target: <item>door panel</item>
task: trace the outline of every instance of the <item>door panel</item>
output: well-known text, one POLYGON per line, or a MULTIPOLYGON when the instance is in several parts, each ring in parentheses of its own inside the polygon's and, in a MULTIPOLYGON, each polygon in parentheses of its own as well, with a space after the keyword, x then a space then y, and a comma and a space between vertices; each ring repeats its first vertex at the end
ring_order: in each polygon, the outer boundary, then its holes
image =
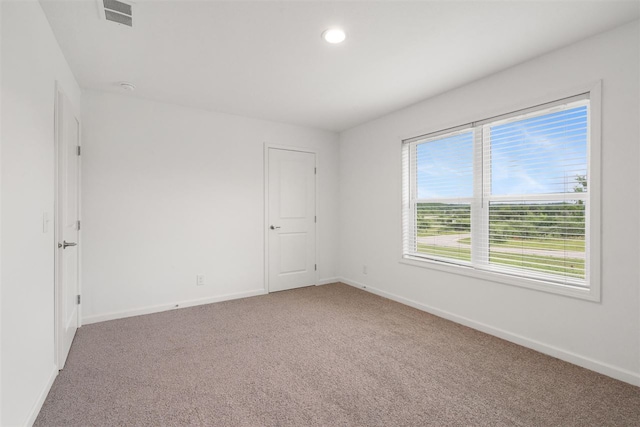
POLYGON ((280 195, 280 205, 279 216, 283 219, 304 219, 307 215, 306 209, 308 204, 306 199, 307 183, 305 177, 305 168, 309 167, 308 162, 300 162, 300 159, 286 160, 282 158, 278 164, 280 171, 280 187, 279 191, 280 195))
POLYGON ((269 148, 268 153, 268 222, 270 226, 268 233, 268 288, 270 292, 312 285, 316 284, 315 257, 316 232, 315 227, 315 154, 303 152, 269 148))
POLYGON ((68 98, 62 93, 58 91, 57 108, 56 112, 58 126, 57 145, 57 167, 58 175, 56 228, 57 232, 58 251, 57 256, 57 326, 58 368, 63 368, 79 323, 78 297, 79 293, 79 252, 77 244, 79 240, 79 230, 78 226, 79 212, 79 163, 78 148, 80 140, 80 125, 68 98))
POLYGON ((277 237, 280 241, 280 273, 282 274, 298 272, 304 272, 307 268, 307 233, 291 233, 287 234, 281 233, 277 237))

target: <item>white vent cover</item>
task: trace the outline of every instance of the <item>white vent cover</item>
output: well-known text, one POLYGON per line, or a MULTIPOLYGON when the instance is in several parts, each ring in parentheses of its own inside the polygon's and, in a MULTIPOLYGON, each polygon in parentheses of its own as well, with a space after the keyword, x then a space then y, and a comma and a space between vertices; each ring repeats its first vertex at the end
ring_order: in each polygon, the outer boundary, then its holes
POLYGON ((103 19, 127 26, 132 27, 132 4, 123 2, 118 0, 97 0, 99 9, 100 17, 103 19))

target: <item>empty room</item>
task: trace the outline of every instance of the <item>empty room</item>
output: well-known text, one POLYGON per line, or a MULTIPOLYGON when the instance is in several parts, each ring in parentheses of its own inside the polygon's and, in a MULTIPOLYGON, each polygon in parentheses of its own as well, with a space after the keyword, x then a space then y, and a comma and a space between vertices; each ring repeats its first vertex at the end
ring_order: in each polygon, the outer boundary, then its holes
POLYGON ((362 1, 0 0, 0 426, 640 426, 640 1, 362 1))

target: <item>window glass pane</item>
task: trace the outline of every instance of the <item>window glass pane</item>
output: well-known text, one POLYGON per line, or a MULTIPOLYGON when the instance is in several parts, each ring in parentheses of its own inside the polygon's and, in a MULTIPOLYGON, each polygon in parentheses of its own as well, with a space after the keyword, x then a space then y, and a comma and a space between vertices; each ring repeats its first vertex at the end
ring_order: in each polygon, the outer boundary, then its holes
POLYGON ((585 212, 586 204, 580 200, 561 202, 491 202, 489 206, 489 260, 490 264, 539 272, 569 278, 585 279, 585 212))
POLYGON ((586 191, 588 123, 587 105, 571 109, 492 126, 487 124, 490 137, 491 195, 535 194, 548 194, 586 191))
POLYGON ((463 261, 470 261, 471 257, 470 243, 471 239, 470 228, 471 210, 469 204, 418 203, 416 210, 417 234, 417 253, 463 261))
POLYGON ((418 144, 416 148, 417 194, 418 199, 442 198, 469 198, 473 196, 473 131, 463 133, 418 144))

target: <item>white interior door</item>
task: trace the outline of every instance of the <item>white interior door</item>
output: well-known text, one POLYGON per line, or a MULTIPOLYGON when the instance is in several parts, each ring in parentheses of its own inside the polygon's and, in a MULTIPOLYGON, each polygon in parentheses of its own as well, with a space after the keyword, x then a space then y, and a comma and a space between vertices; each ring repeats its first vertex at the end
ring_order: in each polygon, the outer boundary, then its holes
POLYGON ((57 330, 58 368, 63 368, 79 323, 79 251, 77 245, 79 241, 79 169, 80 123, 69 100, 62 92, 58 92, 56 113, 57 117, 57 210, 56 214, 57 256, 56 316, 57 330))
POLYGON ((316 257, 315 166, 315 153, 269 148, 268 153, 268 245, 268 292, 292 289, 316 284, 316 257))

